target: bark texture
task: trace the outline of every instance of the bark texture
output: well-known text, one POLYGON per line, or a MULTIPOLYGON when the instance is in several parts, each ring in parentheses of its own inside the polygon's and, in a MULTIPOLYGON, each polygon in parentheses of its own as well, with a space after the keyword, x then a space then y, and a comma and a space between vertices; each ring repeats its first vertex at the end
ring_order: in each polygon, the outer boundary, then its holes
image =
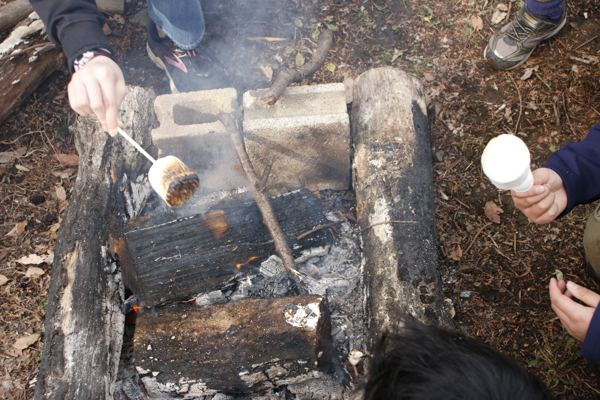
MULTIPOLYGON (((109 232, 125 223, 142 209, 149 191, 145 176, 148 168, 147 161, 130 145, 120 138, 110 138, 102 130, 99 124, 93 118, 81 118, 75 126, 80 162, 77 181, 58 234, 51 276, 45 325, 44 349, 34 399, 112 399, 123 337, 124 316, 122 311, 123 301, 123 289, 120 267, 111 257, 108 247, 109 232)), ((130 88, 122 106, 121 118, 136 140, 146 146, 150 143, 150 123, 155 119, 152 108, 153 92, 138 88, 130 88)))
POLYGON ((353 165, 358 217, 362 232, 365 291, 365 299, 368 312, 367 323, 371 343, 383 330, 393 327, 399 314, 410 314, 422 321, 448 324, 450 320, 444 310, 437 253, 432 159, 425 101, 421 83, 414 77, 396 68, 378 68, 366 72, 355 80, 351 121, 355 156, 353 165))
POLYGON ((28 0, 17 0, 0 7, 0 33, 5 31, 13 27, 18 23, 25 19, 29 14, 33 12, 33 9, 28 0))

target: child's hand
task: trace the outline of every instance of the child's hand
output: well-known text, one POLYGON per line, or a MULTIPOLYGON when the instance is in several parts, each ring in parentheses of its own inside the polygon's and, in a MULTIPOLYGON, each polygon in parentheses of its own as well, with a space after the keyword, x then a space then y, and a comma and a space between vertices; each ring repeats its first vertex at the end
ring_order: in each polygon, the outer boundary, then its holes
POLYGON ((568 331, 573 337, 582 342, 584 341, 595 310, 600 302, 600 295, 590 290, 580 286, 572 282, 565 283, 564 279, 559 281, 552 277, 549 287, 552 308, 568 331), (582 305, 572 300, 572 296, 588 305, 586 306, 582 305))
POLYGON ((552 221, 565 210, 567 203, 567 194, 561 177, 553 170, 546 168, 540 168, 532 172, 534 179, 534 185, 529 191, 520 193, 520 192, 511 191, 511 195, 513 199, 515 206, 534 222, 538 224, 544 224, 552 221))
POLYGON ((113 136, 118 135, 119 117, 119 108, 126 93, 126 88, 123 74, 120 68, 114 61, 107 57, 100 55, 95 57, 74 74, 68 86, 68 92, 70 104, 74 111, 83 116, 93 115, 100 121, 104 130, 113 136))

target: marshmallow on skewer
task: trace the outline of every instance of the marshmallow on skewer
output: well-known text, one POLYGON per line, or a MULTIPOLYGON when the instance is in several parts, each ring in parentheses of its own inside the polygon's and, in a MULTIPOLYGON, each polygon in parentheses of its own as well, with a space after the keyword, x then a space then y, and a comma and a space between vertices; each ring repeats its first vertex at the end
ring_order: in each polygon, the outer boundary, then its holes
POLYGON ((504 134, 492 139, 485 148, 481 159, 483 171, 497 188, 504 190, 514 190, 518 192, 525 192, 531 189, 533 185, 533 178, 530 167, 530 153, 525 143, 519 138, 510 134, 504 134))

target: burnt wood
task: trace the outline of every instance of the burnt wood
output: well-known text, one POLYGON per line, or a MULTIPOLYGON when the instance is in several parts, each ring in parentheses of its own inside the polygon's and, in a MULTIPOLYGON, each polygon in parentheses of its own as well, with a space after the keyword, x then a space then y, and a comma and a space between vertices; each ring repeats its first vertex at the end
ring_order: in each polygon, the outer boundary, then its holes
MULTIPOLYGON (((122 310, 124 289, 122 285, 120 268, 108 251, 109 231, 117 229, 142 208, 145 201, 144 196, 130 196, 129 193, 144 193, 139 188, 150 165, 132 146, 120 139, 108 137, 97 121, 89 117, 79 119, 75 127, 76 142, 80 158, 77 180, 57 237, 45 319, 44 347, 35 392, 35 399, 112 399, 123 337, 124 316, 122 310)), ((150 143, 150 125, 155 119, 152 105, 154 93, 140 88, 130 88, 122 106, 121 119, 134 138, 143 145, 150 143)))
POLYGON ((368 339, 372 343, 382 331, 392 328, 401 314, 410 314, 422 321, 438 324, 450 324, 450 319, 444 309, 437 253, 432 155, 423 87, 415 77, 395 68, 377 68, 364 73, 355 80, 351 120, 354 149, 354 185, 357 201, 357 215, 362 234, 367 316, 368 339))
POLYGON ((230 304, 201 307, 180 304, 154 309, 142 309, 138 317, 134 339, 133 361, 150 395, 154 398, 163 398, 169 395, 192 397, 218 393, 250 393, 285 385, 319 378, 332 369, 333 347, 330 332, 330 319, 326 299, 320 296, 298 296, 277 299, 249 299, 230 304), (297 319, 300 324, 292 325, 285 316, 298 315, 309 305, 319 313, 313 314, 313 327, 299 325, 307 320, 297 319))
MULTIPOLYGON (((115 237, 116 248, 124 273, 124 282, 137 296, 146 305, 151 307, 177 300, 188 300, 199 294, 213 290, 237 275, 249 272, 275 252, 273 240, 263 221, 262 215, 254 200, 223 203, 205 213, 158 223, 151 217, 146 217, 141 221, 133 221, 123 232, 115 237), (244 264, 254 255, 260 257, 256 261, 238 268, 237 264, 244 264)), ((329 222, 325 217, 320 200, 305 188, 288 194, 271 198, 270 201, 293 255, 298 256, 305 249, 326 244, 332 238, 327 230, 319 230, 299 240, 297 236, 329 222)))

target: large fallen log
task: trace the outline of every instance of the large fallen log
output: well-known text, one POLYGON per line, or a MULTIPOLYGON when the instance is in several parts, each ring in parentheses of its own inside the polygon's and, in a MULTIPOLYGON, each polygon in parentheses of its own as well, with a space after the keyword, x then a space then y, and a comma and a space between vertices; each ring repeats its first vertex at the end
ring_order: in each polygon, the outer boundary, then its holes
POLYGON ((422 321, 448 324, 450 320, 444 310, 437 254, 432 158, 426 109, 422 86, 415 77, 395 68, 378 68, 366 72, 355 80, 351 120, 354 148, 354 184, 357 200, 357 214, 362 232, 366 307, 368 311, 367 326, 371 343, 383 330, 393 327, 401 314, 410 314, 422 321))
POLYGON ((13 32, 14 36, 10 36, 0 46, 0 97, 0 125, 51 73, 64 67, 66 58, 62 52, 62 48, 42 39, 41 31, 43 26, 40 20, 36 20, 27 25, 20 26, 13 32))
POLYGON ((0 33, 5 31, 13 27, 18 23, 25 19, 29 14, 33 12, 33 8, 30 4, 29 0, 16 0, 1 7, 0 8, 0 33))
MULTIPOLYGON (((147 161, 129 144, 118 138, 108 138, 97 121, 90 117, 79 119, 75 129, 80 161, 77 181, 59 230, 51 276, 45 325, 44 347, 34 399, 112 399, 123 337, 124 316, 122 311, 123 299, 123 288, 120 269, 109 253, 109 232, 119 227, 140 212, 145 203, 144 190, 138 190, 148 185, 143 181, 148 168, 147 161)), ((155 120, 152 106, 153 92, 138 88, 130 88, 122 106, 125 111, 121 117, 127 129, 138 142, 147 147, 150 142, 151 122, 155 120)))

